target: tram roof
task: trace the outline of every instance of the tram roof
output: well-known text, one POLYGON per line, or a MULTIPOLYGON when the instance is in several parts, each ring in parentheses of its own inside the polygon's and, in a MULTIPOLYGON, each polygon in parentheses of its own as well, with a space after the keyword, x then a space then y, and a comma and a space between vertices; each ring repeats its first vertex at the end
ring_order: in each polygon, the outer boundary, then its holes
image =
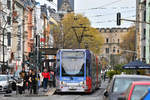
POLYGON ((88 49, 60 49, 60 51, 86 51, 88 49))

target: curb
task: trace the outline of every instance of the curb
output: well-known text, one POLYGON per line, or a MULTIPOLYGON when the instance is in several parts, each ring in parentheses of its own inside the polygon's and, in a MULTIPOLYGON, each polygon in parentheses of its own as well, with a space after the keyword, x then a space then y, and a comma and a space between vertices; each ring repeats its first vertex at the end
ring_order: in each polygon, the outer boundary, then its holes
POLYGON ((3 96, 6 97, 40 97, 47 96, 49 95, 43 94, 29 94, 17 95, 10 95, 7 94, 3 96))

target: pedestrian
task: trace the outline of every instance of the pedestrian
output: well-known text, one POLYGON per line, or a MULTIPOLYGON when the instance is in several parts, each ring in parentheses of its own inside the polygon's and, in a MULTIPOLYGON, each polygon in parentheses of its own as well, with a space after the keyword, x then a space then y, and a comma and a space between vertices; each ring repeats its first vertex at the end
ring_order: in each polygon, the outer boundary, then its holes
POLYGON ((31 91, 32 87, 32 84, 31 86, 32 80, 31 81, 32 77, 32 69, 30 69, 27 76, 27 80, 28 80, 26 84, 27 84, 28 88, 29 89, 27 90, 33 92, 31 91))
POLYGON ((43 80, 43 86, 45 92, 47 88, 48 78, 50 81, 50 76, 49 71, 48 73, 46 68, 44 68, 44 72, 42 72, 42 75, 44 79, 43 80))
POLYGON ((23 84, 24 86, 23 82, 24 84, 23 80, 24 79, 20 77, 22 77, 22 73, 19 73, 19 77, 20 76, 17 81, 16 88, 16 93, 20 92, 18 93, 21 94, 22 94, 22 92, 24 89, 23 84))
POLYGON ((106 72, 104 72, 104 82, 106 78, 106 72))
POLYGON ((22 71, 20 72, 20 76, 23 80, 23 86, 22 91, 24 91, 25 93, 27 79, 27 74, 25 70, 25 67, 22 67, 22 71))
POLYGON ((38 78, 38 85, 40 89, 41 86, 43 81, 43 77, 41 71, 39 69, 38 76, 39 80, 38 78))
POLYGON ((51 84, 50 86, 53 87, 51 86, 55 87, 54 83, 55 85, 54 80, 55 75, 54 77, 54 71, 50 71, 51 84))
POLYGON ((31 83, 32 87, 30 93, 34 93, 35 95, 37 92, 37 82, 38 82, 36 70, 33 70, 32 72, 31 79, 31 83), (33 91, 34 92, 32 92, 32 91, 33 91))

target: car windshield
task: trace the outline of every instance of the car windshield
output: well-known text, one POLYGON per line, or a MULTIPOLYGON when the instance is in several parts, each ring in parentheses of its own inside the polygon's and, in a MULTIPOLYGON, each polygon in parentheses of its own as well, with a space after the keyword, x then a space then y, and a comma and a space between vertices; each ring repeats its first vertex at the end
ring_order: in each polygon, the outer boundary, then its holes
POLYGON ((131 100, 139 100, 140 97, 141 99, 142 95, 143 97, 146 91, 147 91, 150 86, 150 85, 136 85, 134 88, 133 92, 132 93, 131 100))
POLYGON ((117 78, 115 79, 113 88, 113 92, 121 93, 125 91, 126 91, 126 90, 130 84, 134 81, 150 81, 150 79, 148 78, 125 78, 121 77, 123 78, 117 78))
POLYGON ((6 81, 7 80, 7 76, 0 76, 0 81, 6 81))
POLYGON ((72 52, 62 52, 62 76, 71 76, 69 75, 74 76, 83 76, 84 74, 84 52, 80 51, 76 51, 72 52))

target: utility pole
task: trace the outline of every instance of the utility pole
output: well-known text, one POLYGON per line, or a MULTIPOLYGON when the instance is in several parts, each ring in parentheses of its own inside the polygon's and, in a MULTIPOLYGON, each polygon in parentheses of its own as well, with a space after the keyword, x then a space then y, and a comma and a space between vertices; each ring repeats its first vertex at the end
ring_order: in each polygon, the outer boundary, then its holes
POLYGON ((79 49, 80 49, 80 45, 83 39, 84 33, 86 31, 87 27, 86 26, 82 26, 82 24, 79 25, 81 26, 72 26, 72 28, 74 32, 78 42, 79 49), (82 29, 83 29, 80 36, 77 34, 76 30, 77 28, 82 29))
MULTIPOLYGON (((25 59, 24 56, 24 45, 25 39, 24 41, 25 35, 25 8, 23 8, 23 21, 22 19, 23 25, 23 35, 21 36, 23 36, 22 40, 23 38, 22 43, 22 60, 23 64, 24 64, 25 59)), ((24 65, 23 65, 23 66, 24 66, 24 65)))
MULTIPOLYGON (((39 48, 40 44, 39 46, 40 42, 40 37, 38 33, 37 35, 37 28, 36 23, 37 25, 36 14, 36 7, 34 4, 34 32, 35 40, 36 41, 35 44, 36 51, 35 49, 36 53, 36 58, 37 56, 36 61, 36 65, 35 63, 36 66, 37 74, 37 78, 38 80, 39 68, 39 64, 40 66, 39 61, 39 48)), ((38 81, 36 87, 36 91, 38 94, 38 81)))
POLYGON ((139 1, 141 0, 136 0, 136 26, 135 39, 135 49, 136 53, 134 53, 134 59, 135 61, 138 55, 137 56, 138 52, 137 54, 138 50, 138 43, 137 45, 138 41, 137 43, 138 38, 137 35, 138 37, 139 27, 139 1))
POLYGON ((8 21, 7 20, 4 26, 2 31, 3 35, 3 40, 2 44, 3 48, 3 60, 2 73, 5 71, 5 52, 4 47, 5 49, 4 45, 5 47, 4 41, 6 40, 4 39, 6 24, 7 26, 8 21))

